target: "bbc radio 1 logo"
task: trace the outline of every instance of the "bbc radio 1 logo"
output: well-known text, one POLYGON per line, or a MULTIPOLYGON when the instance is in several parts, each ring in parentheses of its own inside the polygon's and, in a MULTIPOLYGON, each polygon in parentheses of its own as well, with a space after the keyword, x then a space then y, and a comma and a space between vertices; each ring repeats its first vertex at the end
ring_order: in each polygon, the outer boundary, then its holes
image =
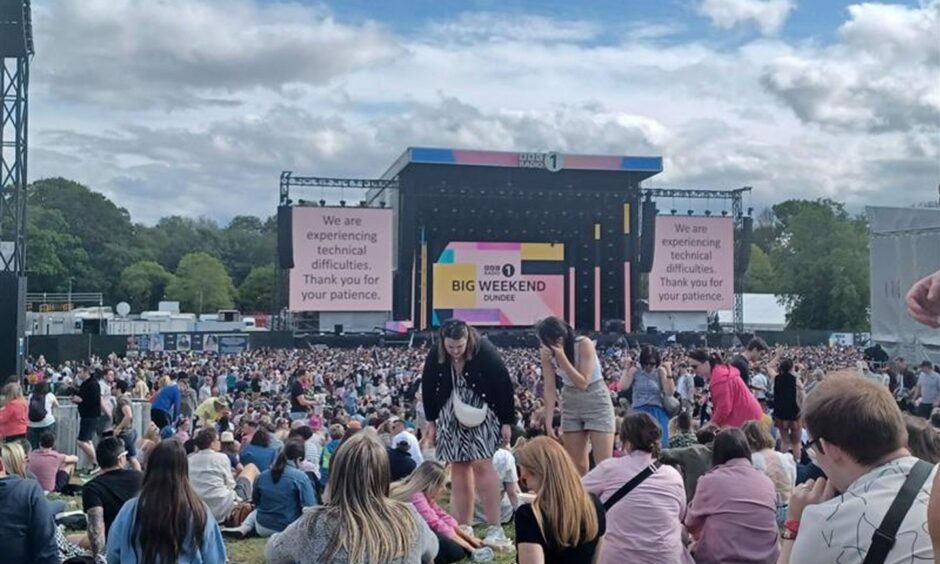
POLYGON ((516 268, 512 263, 507 263, 502 265, 484 265, 483 272, 484 276, 497 276, 501 275, 506 278, 513 278, 516 273, 516 268))

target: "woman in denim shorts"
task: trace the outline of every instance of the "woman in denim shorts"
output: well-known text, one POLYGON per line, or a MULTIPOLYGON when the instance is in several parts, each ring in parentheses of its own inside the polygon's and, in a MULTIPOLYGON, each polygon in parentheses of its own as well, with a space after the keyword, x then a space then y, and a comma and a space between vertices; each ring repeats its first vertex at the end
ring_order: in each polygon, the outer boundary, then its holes
POLYGON ((566 322, 556 317, 548 317, 539 323, 537 331, 541 344, 540 351, 544 389, 544 410, 546 431, 549 436, 556 437, 552 424, 557 395, 557 376, 563 384, 561 394, 562 413, 561 417, 562 443, 582 476, 588 472, 588 440, 596 464, 612 456, 615 427, 613 404, 601 371, 601 367, 593 342, 585 337, 578 337, 566 322))

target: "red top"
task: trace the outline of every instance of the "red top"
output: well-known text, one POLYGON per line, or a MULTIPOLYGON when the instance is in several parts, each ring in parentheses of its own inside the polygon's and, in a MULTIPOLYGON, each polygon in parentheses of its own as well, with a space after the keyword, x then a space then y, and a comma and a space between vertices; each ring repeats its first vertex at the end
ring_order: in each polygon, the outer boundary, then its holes
POLYGON ((713 406, 713 411, 711 422, 721 427, 741 427, 745 422, 753 420, 760 421, 763 416, 761 407, 741 377, 738 369, 730 365, 718 365, 713 368, 709 384, 713 406))
POLYGON ((27 401, 21 397, 8 402, 4 408, 0 410, 0 437, 20 436, 26 434, 27 426, 27 401))

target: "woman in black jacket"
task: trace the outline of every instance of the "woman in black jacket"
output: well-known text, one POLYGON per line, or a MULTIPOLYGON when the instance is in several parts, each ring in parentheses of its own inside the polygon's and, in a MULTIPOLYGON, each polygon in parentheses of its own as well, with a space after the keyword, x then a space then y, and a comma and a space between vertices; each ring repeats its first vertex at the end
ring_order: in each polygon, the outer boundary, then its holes
POLYGON ((453 513, 460 525, 472 525, 475 495, 474 484, 478 488, 489 527, 484 543, 498 550, 509 543, 500 526, 500 483, 491 459, 502 442, 508 444, 511 426, 514 422, 514 390, 509 374, 496 348, 463 321, 452 319, 442 324, 437 342, 426 358, 422 380, 422 390, 429 442, 436 445, 437 459, 451 464, 453 513))

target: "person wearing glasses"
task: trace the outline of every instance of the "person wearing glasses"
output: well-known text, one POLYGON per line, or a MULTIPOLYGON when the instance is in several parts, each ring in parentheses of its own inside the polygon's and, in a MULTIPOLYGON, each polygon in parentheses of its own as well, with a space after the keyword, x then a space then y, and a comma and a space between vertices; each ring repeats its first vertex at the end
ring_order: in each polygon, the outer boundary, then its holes
POLYGON ((807 400, 803 415, 804 425, 811 439, 805 447, 808 456, 828 477, 807 481, 793 489, 784 526, 780 564, 811 562, 837 562, 852 564, 875 561, 891 563, 910 562, 932 562, 935 556, 928 533, 927 508, 936 469, 933 465, 913 457, 907 448, 907 431, 901 411, 889 390, 877 382, 851 376, 835 376, 824 380, 807 400), (885 532, 896 528, 893 541, 888 542, 885 532), (901 489, 911 491, 911 496, 905 500, 901 489), (896 519, 886 519, 891 507, 896 519), (893 506, 902 501, 896 513, 893 506))
POLYGON ((84 485, 82 491, 82 501, 88 524, 86 535, 71 536, 69 540, 92 553, 92 557, 105 556, 107 536, 115 519, 125 502, 135 497, 140 491, 143 478, 141 471, 125 468, 128 464, 126 448, 123 441, 115 437, 108 437, 101 440, 96 447, 96 459, 101 471, 96 477, 84 485))
POLYGON ((443 324, 438 333, 437 346, 432 348, 425 360, 422 378, 422 393, 427 424, 427 441, 435 446, 438 461, 451 464, 452 495, 451 500, 453 514, 461 526, 472 527, 475 495, 478 488, 488 526, 483 543, 497 551, 512 550, 512 545, 500 527, 500 481, 491 459, 500 445, 509 443, 515 417, 513 384, 497 349, 473 328, 461 320, 451 319, 443 324))

